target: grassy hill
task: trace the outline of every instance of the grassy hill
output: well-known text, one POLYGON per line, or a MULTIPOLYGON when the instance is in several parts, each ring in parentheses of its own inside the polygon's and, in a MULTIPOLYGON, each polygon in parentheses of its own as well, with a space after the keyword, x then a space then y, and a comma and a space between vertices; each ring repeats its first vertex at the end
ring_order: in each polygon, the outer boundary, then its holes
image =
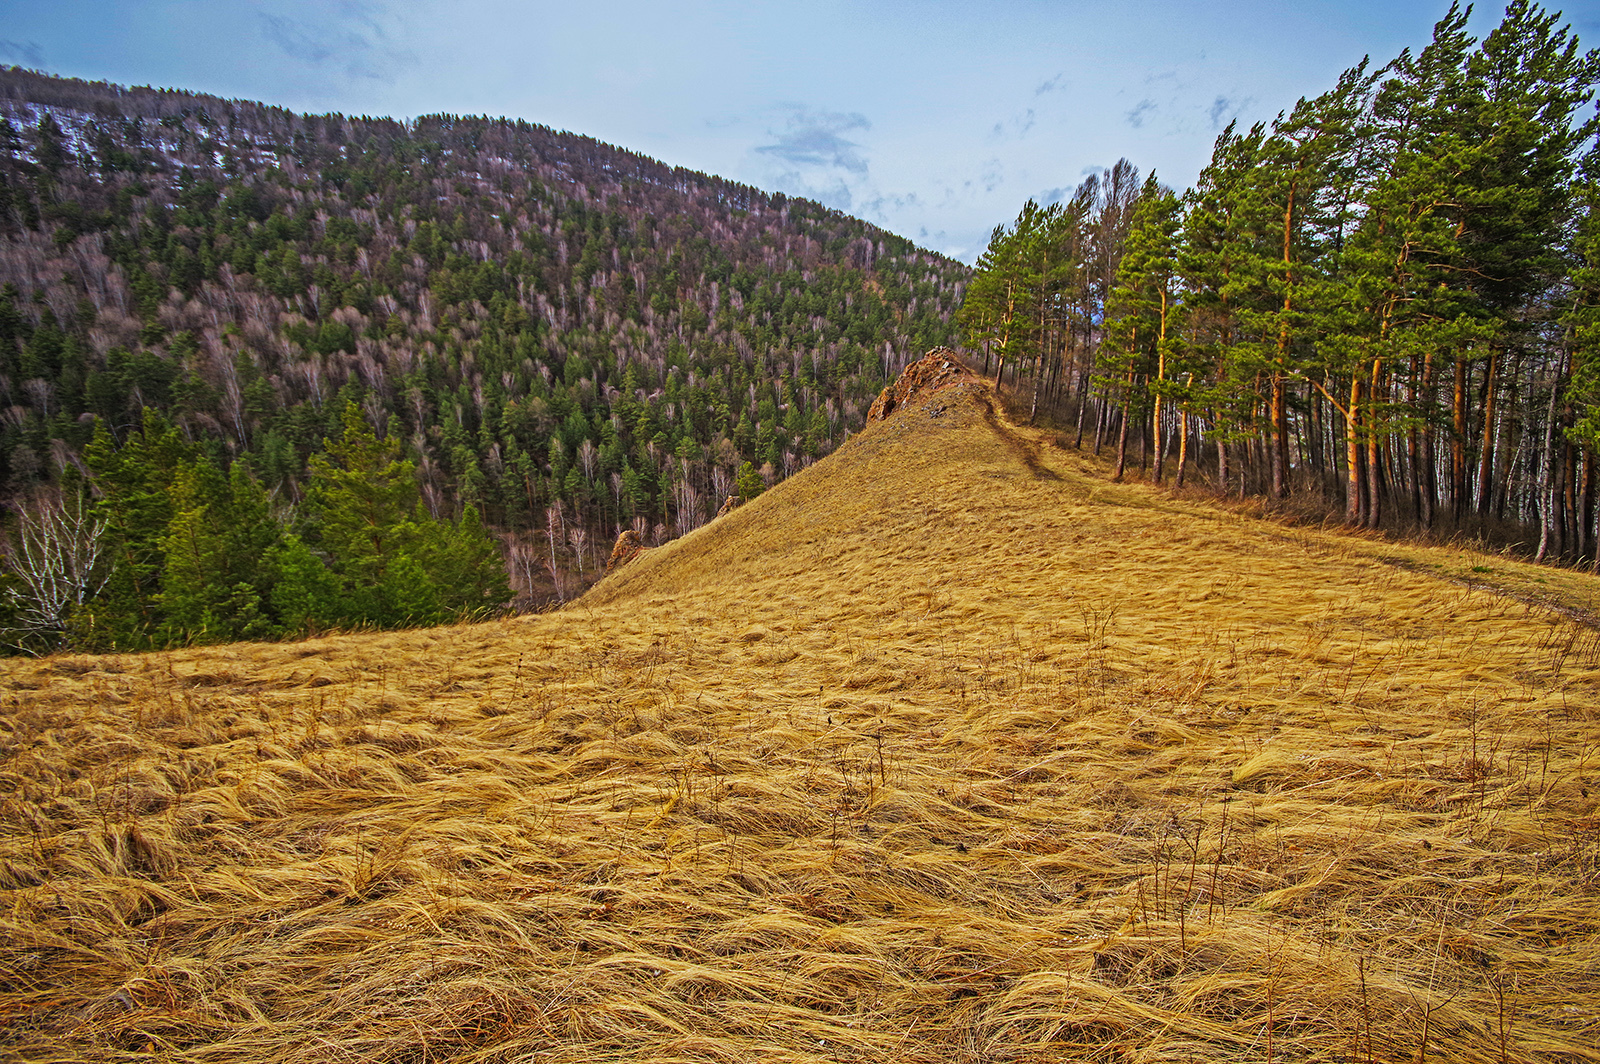
POLYGON ((984 385, 971 382, 912 403, 749 505, 638 559, 562 612, 484 625, 151 654, 6 662, 0 794, 0 1055, 16 1060, 429 1061, 1600 1060, 1600 639, 1577 616, 1600 600, 1597 580, 1454 550, 1405 547, 1276 525, 1104 479, 1103 468, 1005 420, 984 385), (1525 602, 1531 589, 1566 604, 1567 612, 1525 602))

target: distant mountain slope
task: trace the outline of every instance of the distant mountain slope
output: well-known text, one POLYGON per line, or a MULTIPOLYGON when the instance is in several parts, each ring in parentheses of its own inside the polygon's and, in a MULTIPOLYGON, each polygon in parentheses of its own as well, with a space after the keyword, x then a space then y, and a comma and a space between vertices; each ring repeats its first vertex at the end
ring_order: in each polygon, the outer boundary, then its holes
MULTIPOLYGON (((209 1063, 299 1061, 311 1044, 331 1060, 657 1061, 1271 1060, 1594 1061, 1600 998, 1593 881, 1600 848, 1600 650, 1592 628, 1378 559, 1396 546, 1264 523, 1107 480, 1105 468, 999 416, 984 386, 959 386, 903 408, 754 502, 630 564, 560 612, 481 625, 145 655, 2 662, 0 842, 0 1044, 18 1061, 157 1053, 209 1063)), ((1410 561, 1490 573, 1516 566, 1497 557, 1419 548, 1410 561)), ((1600 582, 1570 573, 1592 600, 1600 582)))
POLYGON ((238 459, 287 506, 303 494, 307 459, 340 430, 345 401, 357 403, 377 431, 401 442, 435 518, 476 506, 490 526, 513 535, 512 577, 525 596, 558 593, 595 567, 597 545, 634 521, 656 539, 697 527, 731 491, 745 461, 770 484, 827 452, 859 424, 873 393, 908 360, 947 338, 968 269, 833 209, 674 167, 573 134, 510 120, 431 115, 414 121, 302 115, 254 103, 58 79, 15 69, 0 73, 0 495, 19 501, 76 465, 99 423, 118 445, 155 410, 226 465, 238 459))

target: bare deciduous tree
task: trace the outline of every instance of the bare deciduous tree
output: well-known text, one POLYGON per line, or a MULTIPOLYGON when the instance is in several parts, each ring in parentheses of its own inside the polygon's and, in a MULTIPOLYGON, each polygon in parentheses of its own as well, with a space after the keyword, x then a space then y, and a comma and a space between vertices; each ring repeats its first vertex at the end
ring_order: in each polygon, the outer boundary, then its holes
POLYGON ((71 612, 94 596, 109 577, 110 567, 99 564, 105 543, 106 522, 89 514, 81 495, 42 494, 20 512, 16 533, 0 541, 0 557, 16 584, 5 592, 14 610, 13 629, 5 635, 8 644, 30 653, 53 647, 59 641, 71 612))
POLYGON ((568 529, 567 536, 569 543, 572 547, 578 564, 580 585, 584 577, 584 556, 589 537, 588 529, 581 525, 575 525, 568 529))

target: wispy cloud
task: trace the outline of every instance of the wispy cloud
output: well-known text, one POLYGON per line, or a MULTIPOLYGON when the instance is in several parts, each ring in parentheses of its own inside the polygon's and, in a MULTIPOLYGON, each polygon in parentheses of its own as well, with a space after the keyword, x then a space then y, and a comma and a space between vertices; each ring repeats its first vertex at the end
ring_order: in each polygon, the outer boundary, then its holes
POLYGON ((815 111, 800 105, 788 105, 789 116, 782 130, 769 130, 767 134, 775 139, 770 143, 759 145, 753 150, 799 167, 817 167, 843 170, 855 175, 865 175, 869 165, 859 143, 845 137, 848 132, 871 129, 871 122, 859 112, 815 111))
POLYGON ((1156 110, 1156 105, 1151 99, 1143 99, 1134 107, 1127 112, 1125 118, 1128 124, 1134 128, 1141 128, 1144 124, 1146 117, 1156 110))
POLYGON ((888 193, 876 192, 870 197, 860 202, 860 209, 871 215, 882 218, 887 217, 892 213, 912 209, 921 209, 924 205, 923 198, 913 191, 904 193, 888 193))
POLYGON ((970 178, 963 182, 963 187, 973 192, 980 186, 985 194, 992 193, 1003 184, 1005 177, 1005 169, 1001 160, 997 157, 992 157, 983 164, 975 178, 970 178))
POLYGON ((0 57, 30 68, 42 68, 45 64, 44 53, 38 44, 32 41, 20 42, 0 38, 0 57))
POLYGON ((1035 109, 1030 107, 1008 119, 996 122, 992 128, 991 137, 996 139, 1011 136, 1019 139, 1027 135, 1034 127, 1037 121, 1035 109))
MULTIPOLYGON (((314 64, 321 64, 335 54, 331 42, 320 33, 300 21, 283 16, 261 12, 260 18, 264 26, 264 33, 289 57, 314 64)), ((359 46, 367 47, 366 42, 362 41, 359 46)))
POLYGON ((288 57, 313 66, 341 69, 347 76, 385 81, 392 80, 394 68, 414 62, 414 57, 391 44, 384 24, 389 12, 382 6, 357 0, 341 0, 316 19, 305 19, 264 12, 259 13, 263 34, 288 57))
POLYGON ((1220 130, 1226 124, 1226 120, 1235 117, 1239 108, 1239 104, 1225 96, 1217 95, 1207 112, 1212 130, 1220 130))
POLYGON ((1054 76, 1041 83, 1036 89, 1034 93, 1036 97, 1045 95, 1056 91, 1063 86, 1065 76, 1064 73, 1059 73, 1054 76))

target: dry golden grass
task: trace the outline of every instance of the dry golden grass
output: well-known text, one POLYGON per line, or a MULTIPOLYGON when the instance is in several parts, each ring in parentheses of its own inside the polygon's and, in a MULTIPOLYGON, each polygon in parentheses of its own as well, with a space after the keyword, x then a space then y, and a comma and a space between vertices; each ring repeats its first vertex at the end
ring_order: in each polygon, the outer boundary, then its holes
MULTIPOLYGON (((1104 479, 1096 467, 997 420, 979 386, 963 386, 876 425, 827 461, 685 539, 646 555, 561 613, 478 626, 139 656, 6 662, 0 773, 0 1057, 19 1060, 344 1061, 1593 1061, 1600 1054, 1600 659, 1596 633, 1566 616, 1420 570, 1437 562, 1410 549, 1256 522, 1104 479)), ((1573 596, 1594 595, 1593 578, 1564 573, 1573 596)))

